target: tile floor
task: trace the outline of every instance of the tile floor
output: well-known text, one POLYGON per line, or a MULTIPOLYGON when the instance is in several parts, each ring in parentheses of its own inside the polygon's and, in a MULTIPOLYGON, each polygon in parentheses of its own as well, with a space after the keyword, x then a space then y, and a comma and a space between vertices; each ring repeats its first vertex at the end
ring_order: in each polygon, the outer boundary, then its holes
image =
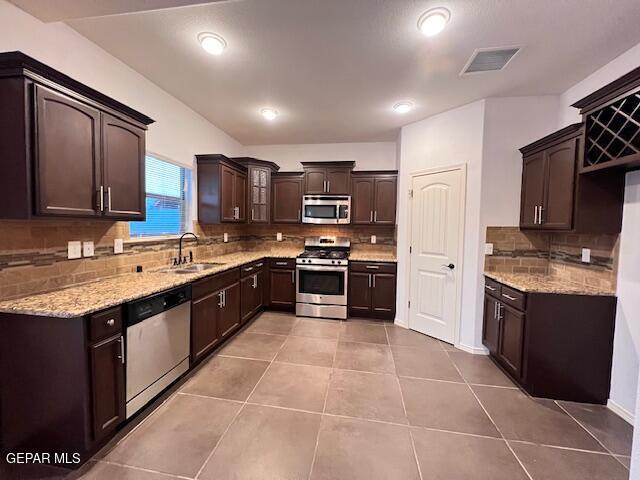
POLYGON ((291 315, 266 312, 227 345, 150 416, 112 448, 102 452, 83 471, 82 479, 160 480, 174 478, 213 480, 289 479, 294 480, 364 479, 481 480, 610 480, 627 479, 632 428, 604 407, 534 399, 522 393, 487 357, 467 354, 429 337, 388 324, 352 320, 345 322, 299 319, 291 315))

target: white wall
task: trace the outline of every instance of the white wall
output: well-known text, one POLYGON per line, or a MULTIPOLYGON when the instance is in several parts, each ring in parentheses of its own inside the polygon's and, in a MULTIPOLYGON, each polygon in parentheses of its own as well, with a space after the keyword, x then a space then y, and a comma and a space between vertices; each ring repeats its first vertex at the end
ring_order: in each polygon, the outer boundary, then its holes
MULTIPOLYGON (((618 303, 615 332, 610 406, 627 417, 634 416, 636 408, 639 369, 638 352, 640 345, 640 323, 637 319, 640 315, 640 257, 637 252, 640 241, 640 172, 627 175, 619 260, 618 285, 618 303)), ((561 97, 562 108, 560 116, 561 127, 580 120, 579 111, 569 105, 634 69, 640 66, 640 43, 565 92, 561 97)))
POLYGON ((85 38, 63 23, 45 24, 4 0, 0 0, 0 51, 19 50, 52 67, 80 81, 153 118, 157 122, 150 126, 147 137, 147 147, 149 151, 191 167, 195 153, 223 153, 233 156, 242 154, 242 146, 234 139, 141 75, 85 38))
POLYGON ((268 145, 248 146, 244 147, 244 155, 275 162, 279 165, 282 171, 302 171, 302 166, 300 162, 313 161, 356 161, 355 170, 393 170, 397 169, 396 154, 396 142, 372 142, 369 143, 306 144, 286 145, 268 145))
POLYGON ((480 317, 482 305, 476 294, 482 259, 480 249, 480 208, 483 130, 485 102, 481 100, 403 127, 400 136, 398 227, 398 270, 399 286, 397 296, 397 323, 406 325, 408 320, 408 301, 409 261, 410 220, 407 216, 409 200, 408 193, 411 174, 422 170, 459 164, 467 164, 467 186, 463 259, 462 297, 460 343, 469 346, 474 346, 475 327, 476 319, 480 317))

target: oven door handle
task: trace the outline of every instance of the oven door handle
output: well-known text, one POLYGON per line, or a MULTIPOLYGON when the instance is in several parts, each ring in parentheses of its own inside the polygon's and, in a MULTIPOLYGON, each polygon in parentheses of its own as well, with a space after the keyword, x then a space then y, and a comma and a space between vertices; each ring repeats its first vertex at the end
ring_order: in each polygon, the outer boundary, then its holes
POLYGON ((310 271, 330 271, 347 272, 348 268, 347 266, 330 266, 326 265, 318 266, 313 266, 303 265, 305 266, 298 265, 296 268, 301 271, 303 270, 310 271))

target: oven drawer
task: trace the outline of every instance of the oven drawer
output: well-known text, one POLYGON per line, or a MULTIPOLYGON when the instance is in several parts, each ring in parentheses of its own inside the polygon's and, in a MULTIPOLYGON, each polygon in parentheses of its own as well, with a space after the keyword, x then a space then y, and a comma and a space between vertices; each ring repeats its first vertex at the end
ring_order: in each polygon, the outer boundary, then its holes
POLYGON ((291 269, 295 268, 296 264, 296 258, 270 258, 270 268, 274 269, 291 269))
POLYGON ((366 262, 361 262, 351 261, 349 264, 351 271, 357 272, 376 273, 387 273, 396 274, 396 263, 366 262))

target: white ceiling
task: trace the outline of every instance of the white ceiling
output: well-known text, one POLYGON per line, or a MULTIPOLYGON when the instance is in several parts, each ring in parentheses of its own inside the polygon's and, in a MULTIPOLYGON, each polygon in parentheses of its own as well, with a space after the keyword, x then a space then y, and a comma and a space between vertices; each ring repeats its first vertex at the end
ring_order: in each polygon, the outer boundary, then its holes
POLYGON ((122 14, 128 13, 179 7, 198 4, 211 3, 218 1, 233 1, 231 0, 8 0, 12 3, 44 22, 52 22, 71 19, 83 18, 122 14))
POLYGON ((558 94, 640 41, 640 0, 623 0, 240 0, 164 10, 68 21, 71 26, 193 108, 243 144, 358 142, 395 140, 400 126, 487 96, 506 96, 558 94), (521 45, 523 49, 503 71, 462 77, 458 74, 476 48, 521 45), (443 33, 430 39, 421 35, 416 26, 419 15, 434 5, 450 8, 453 18, 443 33), (221 34, 229 44, 226 53, 217 57, 206 54, 195 40, 198 32, 209 31, 221 34), (418 108, 402 117, 391 111, 392 104, 410 98, 418 108), (274 123, 266 123, 258 113, 265 106, 275 107, 282 114, 274 123))

